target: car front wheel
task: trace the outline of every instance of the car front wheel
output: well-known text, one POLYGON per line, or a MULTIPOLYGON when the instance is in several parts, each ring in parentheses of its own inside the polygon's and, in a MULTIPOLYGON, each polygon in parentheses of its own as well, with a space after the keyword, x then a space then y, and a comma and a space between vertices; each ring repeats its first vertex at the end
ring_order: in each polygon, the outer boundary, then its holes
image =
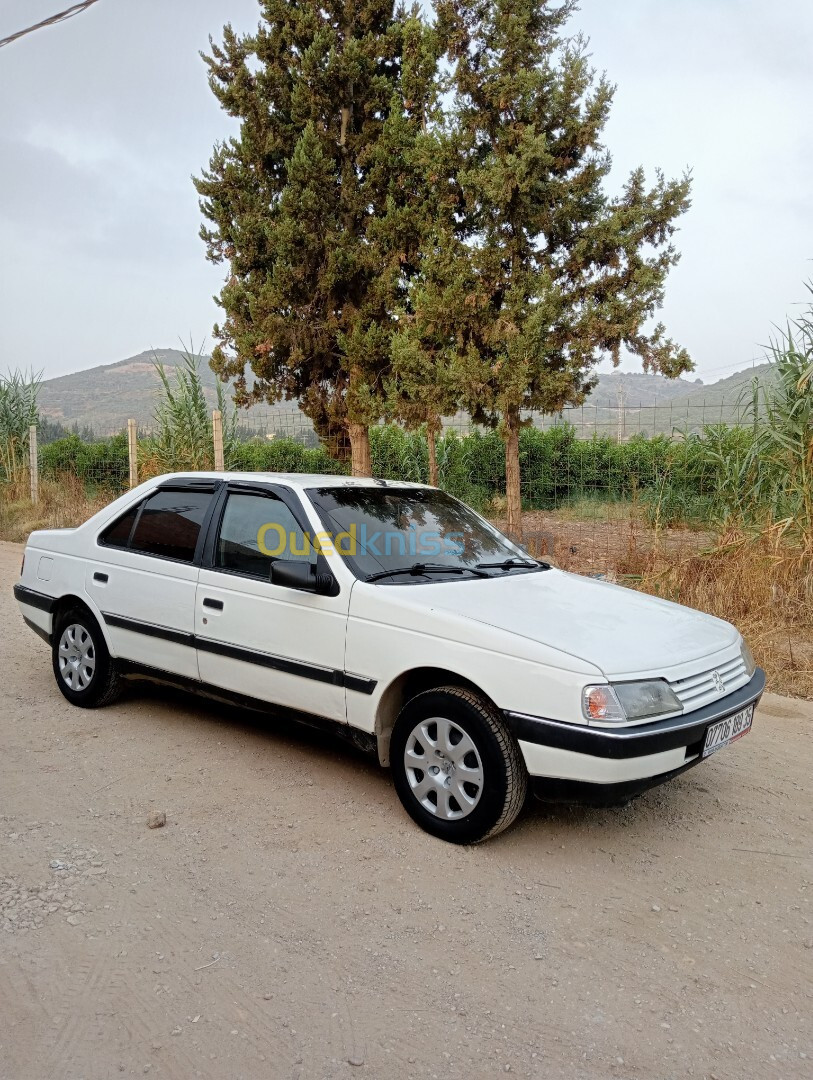
POLYGON ((396 790, 406 810, 416 822, 433 835, 453 843, 468 844, 482 841, 504 830, 513 822, 523 805, 527 788, 527 774, 519 747, 493 706, 468 689, 453 686, 425 691, 409 701, 401 711, 392 734, 390 756, 396 790))
POLYGON ((91 708, 103 706, 112 703, 120 694, 121 680, 116 671, 97 622, 87 611, 80 607, 66 612, 58 619, 52 639, 52 652, 53 668, 58 687, 69 702, 80 707, 91 708))

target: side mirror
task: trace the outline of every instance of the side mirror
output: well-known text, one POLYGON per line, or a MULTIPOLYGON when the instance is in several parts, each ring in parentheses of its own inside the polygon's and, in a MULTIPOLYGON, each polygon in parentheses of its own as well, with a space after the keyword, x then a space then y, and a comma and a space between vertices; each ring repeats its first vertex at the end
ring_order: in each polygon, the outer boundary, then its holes
POLYGON ((335 582, 332 575, 328 573, 317 573, 312 565, 303 561, 277 559, 271 565, 271 583, 279 586, 312 592, 322 595, 330 595, 334 593, 335 582))

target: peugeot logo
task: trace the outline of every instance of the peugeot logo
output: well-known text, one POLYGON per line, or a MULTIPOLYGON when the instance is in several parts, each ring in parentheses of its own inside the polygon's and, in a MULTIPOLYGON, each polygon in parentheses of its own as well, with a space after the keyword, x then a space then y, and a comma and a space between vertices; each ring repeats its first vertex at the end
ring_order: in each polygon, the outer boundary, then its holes
POLYGON ((726 689, 725 684, 719 672, 715 670, 712 673, 712 680, 716 688, 719 693, 723 693, 726 689))

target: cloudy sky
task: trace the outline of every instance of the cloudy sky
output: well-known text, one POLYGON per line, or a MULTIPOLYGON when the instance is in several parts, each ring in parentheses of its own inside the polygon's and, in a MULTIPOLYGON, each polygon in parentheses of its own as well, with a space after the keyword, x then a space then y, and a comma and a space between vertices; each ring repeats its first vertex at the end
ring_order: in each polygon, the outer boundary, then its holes
MULTIPOLYGON (((38 32, 0 50, 0 369, 19 366, 44 370, 46 378, 121 359, 147 349, 207 338, 218 313, 211 296, 219 290, 223 269, 207 264, 198 235, 199 215, 191 178, 207 162, 213 143, 231 130, 209 91, 198 53, 226 22, 247 30, 257 21, 257 0, 104 0, 69 22, 38 32)), ((595 63, 619 86, 608 131, 616 184, 637 163, 675 175, 690 167, 694 175, 694 202, 678 238, 683 260, 670 279, 663 317, 671 334, 690 349, 703 380, 714 381, 757 360, 772 328, 805 297, 803 281, 813 278, 813 126, 809 112, 813 96, 813 4, 804 0, 590 0, 585 0, 573 26, 589 36, 595 63)), ((69 5, 61 0, 0 0, 0 37, 69 5)))

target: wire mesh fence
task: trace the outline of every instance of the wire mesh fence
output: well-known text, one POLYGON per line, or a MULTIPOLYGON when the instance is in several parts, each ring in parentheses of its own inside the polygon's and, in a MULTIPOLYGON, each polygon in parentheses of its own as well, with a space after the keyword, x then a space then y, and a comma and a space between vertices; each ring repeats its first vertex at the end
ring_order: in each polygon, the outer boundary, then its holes
MULTIPOLYGON (((751 435, 752 420, 739 405, 715 401, 678 406, 674 403, 587 405, 552 416, 528 414, 519 439, 524 542, 537 557, 551 557, 561 566, 602 574, 632 574, 653 548, 680 556, 708 545, 715 514, 721 450, 733 454, 751 435)), ((76 429, 66 433, 41 424, 38 440, 36 478, 38 499, 56 506, 55 523, 74 524, 139 481, 161 472, 190 467, 180 444, 156 450, 157 433, 132 422, 115 430, 76 429)), ((224 419, 223 465, 228 469, 265 472, 347 473, 349 466, 340 432, 318 432, 298 408, 277 406, 224 419)), ((498 524, 503 524, 506 482, 504 447, 499 431, 475 426, 467 415, 459 414, 446 420, 437 443, 438 486, 468 502, 498 524)), ((394 424, 382 424, 370 430, 373 474, 385 479, 428 482, 429 454, 424 432, 409 432, 394 424)), ((220 466, 210 428, 207 436, 211 451, 206 467, 220 466)), ((16 495, 26 497, 24 484, 16 495)))

